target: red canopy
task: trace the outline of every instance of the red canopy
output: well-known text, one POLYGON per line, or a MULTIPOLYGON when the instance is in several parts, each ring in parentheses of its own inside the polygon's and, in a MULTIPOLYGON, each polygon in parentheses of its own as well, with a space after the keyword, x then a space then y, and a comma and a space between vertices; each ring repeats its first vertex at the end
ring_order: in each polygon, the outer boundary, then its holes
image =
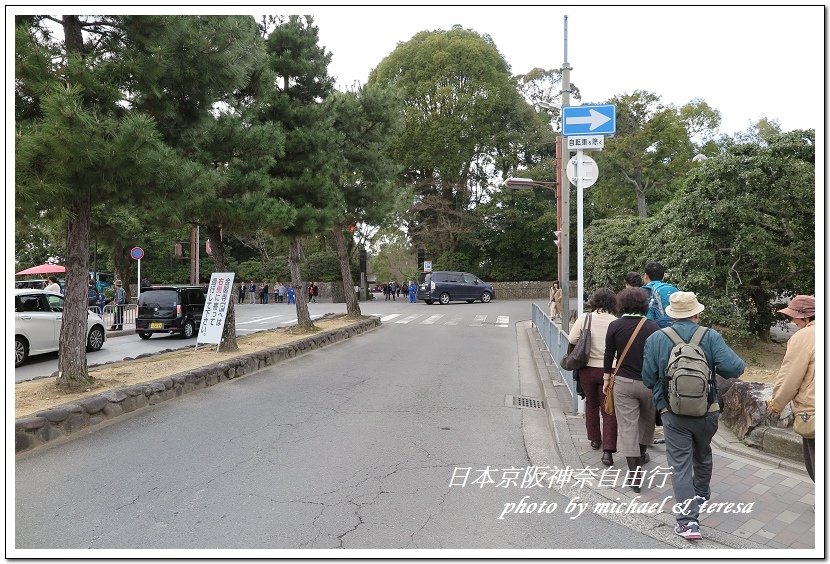
POLYGON ((66 269, 64 266, 53 264, 46 263, 26 269, 16 273, 16 275, 30 275, 43 274, 64 273, 66 269))

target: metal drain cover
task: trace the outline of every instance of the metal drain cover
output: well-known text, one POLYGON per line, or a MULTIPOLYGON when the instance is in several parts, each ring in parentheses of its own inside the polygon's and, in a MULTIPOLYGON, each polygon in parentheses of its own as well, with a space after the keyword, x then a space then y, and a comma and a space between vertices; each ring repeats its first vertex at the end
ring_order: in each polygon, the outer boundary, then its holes
POLYGON ((508 405, 519 408, 544 409, 544 402, 538 399, 524 396, 508 396, 508 405))

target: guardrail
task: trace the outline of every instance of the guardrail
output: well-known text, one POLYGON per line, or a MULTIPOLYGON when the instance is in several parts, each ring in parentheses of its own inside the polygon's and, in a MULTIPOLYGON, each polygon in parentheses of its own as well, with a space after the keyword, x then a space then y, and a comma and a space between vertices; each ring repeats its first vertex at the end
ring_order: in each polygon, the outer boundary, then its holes
POLYGON ((567 353, 568 343, 567 335, 562 331, 561 327, 555 324, 546 313, 545 314, 535 302, 532 306, 532 321, 543 341, 560 378, 567 386, 572 398, 572 402, 574 413, 579 412, 579 398, 576 392, 576 384, 573 379, 572 371, 563 369, 559 364, 561 358, 567 353))
POLYGON ((92 306, 88 307, 88 310, 99 315, 103 318, 106 327, 116 326, 115 319, 116 308, 123 308, 122 321, 119 325, 131 324, 135 324, 137 309, 137 304, 127 304, 120 306, 109 304, 102 308, 98 306, 92 306))

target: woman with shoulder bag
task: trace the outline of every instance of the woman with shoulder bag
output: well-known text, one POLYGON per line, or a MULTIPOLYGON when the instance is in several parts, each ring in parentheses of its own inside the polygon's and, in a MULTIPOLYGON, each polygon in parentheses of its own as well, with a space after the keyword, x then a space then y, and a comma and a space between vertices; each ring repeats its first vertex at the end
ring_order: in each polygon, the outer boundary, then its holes
POLYGON ((612 394, 614 401, 614 411, 617 422, 617 441, 619 450, 626 458, 630 479, 626 482, 639 494, 642 478, 642 466, 649 461, 647 446, 653 444, 656 417, 652 391, 643 384, 642 377, 643 354, 646 338, 660 329, 656 322, 645 318, 648 307, 648 294, 639 287, 628 287, 617 295, 617 313, 622 316, 610 324, 606 335, 604 361, 603 392, 612 394), (615 356, 617 365, 612 372, 615 356))
POLYGON ((588 438, 594 450, 603 449, 602 463, 610 467, 613 463, 612 453, 616 452, 617 434, 617 422, 614 415, 605 413, 602 407, 605 402, 605 396, 603 392, 603 370, 606 332, 610 323, 617 319, 614 313, 616 306, 616 298, 614 292, 608 288, 600 288, 594 292, 589 301, 590 312, 579 316, 571 328, 568 337, 570 343, 576 345, 579 339, 587 318, 590 314, 591 349, 587 365, 579 369, 579 383, 585 395, 585 419, 588 438))
POLYGON ((798 328, 795 334, 788 341, 785 355, 774 385, 772 398, 768 403, 769 410, 778 415, 790 401, 795 418, 794 430, 802 435, 803 452, 806 470, 814 482, 815 440, 815 300, 814 296, 797 295, 790 301, 789 306, 778 311, 789 317, 798 328))

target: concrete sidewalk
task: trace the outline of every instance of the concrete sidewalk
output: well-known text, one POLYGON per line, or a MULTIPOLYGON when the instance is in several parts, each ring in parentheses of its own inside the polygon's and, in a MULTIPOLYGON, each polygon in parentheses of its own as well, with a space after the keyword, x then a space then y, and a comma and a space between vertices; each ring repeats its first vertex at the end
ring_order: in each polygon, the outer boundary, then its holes
MULTIPOLYGON (((799 549, 799 556, 823 556, 824 544, 816 545, 815 487, 801 464, 754 449, 739 442, 729 430, 721 426, 713 442, 714 452, 711 507, 716 511, 699 516, 703 541, 686 541, 672 534, 675 521, 672 511, 673 497, 661 510, 648 513, 655 522, 655 534, 681 540, 684 547, 711 549, 737 548, 744 549, 799 549), (717 503, 752 504, 750 512, 742 513, 728 512, 717 503)), ((592 450, 586 432, 584 416, 573 412, 571 395, 566 384, 562 382, 541 338, 531 322, 519 324, 518 330, 526 333, 532 349, 549 426, 563 465, 575 469, 592 469, 600 476, 606 468, 601 461, 602 451, 592 450)), ((664 444, 656 444, 649 448, 651 460, 645 467, 648 476, 653 476, 652 486, 646 485, 638 495, 621 482, 627 470, 625 457, 615 455, 611 472, 620 469, 620 481, 612 486, 594 481, 580 487, 591 487, 591 495, 617 503, 660 503, 673 494, 670 476, 661 484, 661 477, 668 466, 664 444)), ((823 531, 823 507, 818 518, 823 531)))

